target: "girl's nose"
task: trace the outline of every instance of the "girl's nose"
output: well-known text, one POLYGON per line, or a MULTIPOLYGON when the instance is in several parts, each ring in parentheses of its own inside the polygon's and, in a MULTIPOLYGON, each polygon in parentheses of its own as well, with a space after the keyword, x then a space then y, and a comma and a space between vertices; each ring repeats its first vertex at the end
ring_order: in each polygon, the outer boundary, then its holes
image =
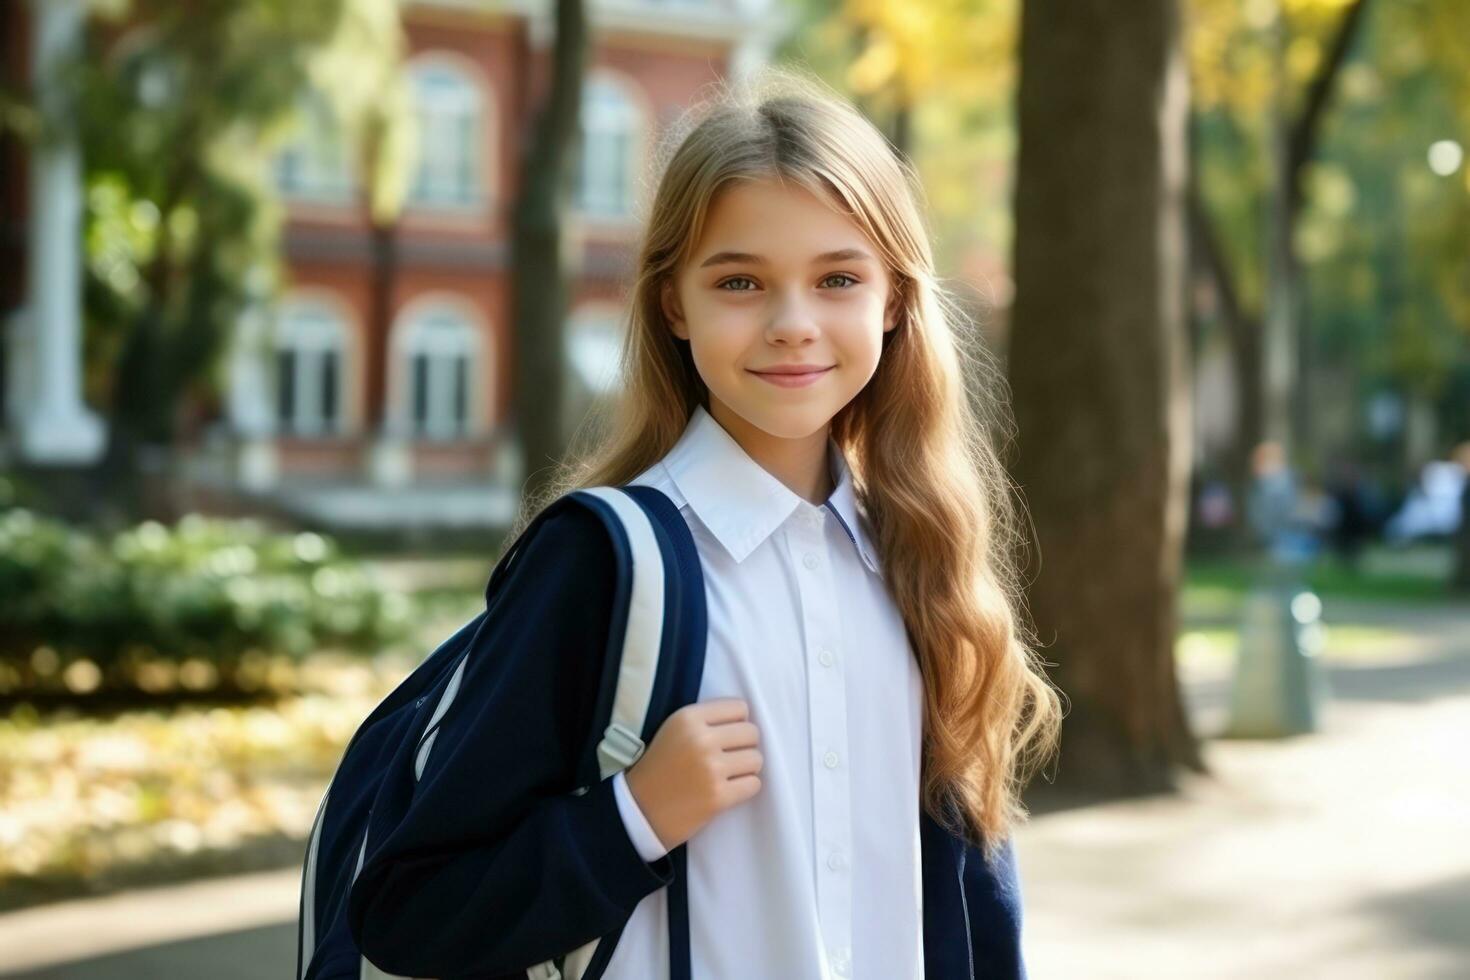
POLYGON ((797 344, 815 338, 819 332, 815 319, 799 298, 788 297, 773 299, 766 331, 766 340, 771 343, 797 344))

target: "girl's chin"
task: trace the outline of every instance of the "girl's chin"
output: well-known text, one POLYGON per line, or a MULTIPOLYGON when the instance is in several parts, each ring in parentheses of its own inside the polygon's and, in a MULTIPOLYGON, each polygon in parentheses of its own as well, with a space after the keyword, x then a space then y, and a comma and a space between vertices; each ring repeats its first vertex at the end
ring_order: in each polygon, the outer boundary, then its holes
POLYGON ((767 406, 756 412, 743 416, 749 424, 774 438, 789 440, 799 440, 808 438, 824 429, 830 422, 835 413, 819 409, 813 406, 804 406, 800 411, 793 408, 771 407, 767 406))

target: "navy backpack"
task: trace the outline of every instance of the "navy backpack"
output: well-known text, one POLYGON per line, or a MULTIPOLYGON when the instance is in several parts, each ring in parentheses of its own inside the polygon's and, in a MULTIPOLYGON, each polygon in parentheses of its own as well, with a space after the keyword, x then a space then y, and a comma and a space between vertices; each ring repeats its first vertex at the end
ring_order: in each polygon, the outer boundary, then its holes
MULTIPOLYGON (((495 565, 486 588, 486 609, 447 639, 370 713, 351 739, 321 801, 309 836, 304 864, 298 926, 297 980, 359 980, 389 977, 361 955, 346 922, 350 891, 369 849, 368 826, 382 827, 386 815, 373 809, 389 765, 413 765, 415 786, 430 759, 439 725, 456 697, 475 636, 486 617, 511 613, 495 605, 496 594, 516 569, 516 558, 550 515, 570 507, 586 508, 596 514, 609 535, 619 568, 613 629, 624 627, 618 669, 602 671, 616 683, 598 702, 605 707, 588 739, 586 756, 579 764, 579 793, 635 762, 668 714, 698 699, 707 628, 703 579, 696 547, 685 520, 671 500, 652 486, 592 487, 567 493, 540 512, 495 565)), ((668 892, 671 979, 688 980, 690 973, 685 845, 669 852, 675 871, 668 892)), ((621 931, 526 969, 527 980, 580 980, 602 973, 621 931)), ((618 644, 612 643, 609 656, 618 656, 618 644)))

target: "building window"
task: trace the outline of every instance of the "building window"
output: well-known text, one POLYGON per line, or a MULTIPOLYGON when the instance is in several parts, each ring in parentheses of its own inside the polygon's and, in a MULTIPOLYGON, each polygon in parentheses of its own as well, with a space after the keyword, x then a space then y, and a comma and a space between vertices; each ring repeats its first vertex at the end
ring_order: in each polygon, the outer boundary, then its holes
POLYGON ((465 73, 451 65, 434 62, 414 66, 410 69, 419 129, 417 163, 410 191, 411 203, 435 207, 459 207, 476 204, 482 200, 481 173, 482 161, 483 105, 480 91, 465 73))
POLYGON ((326 304, 315 302, 287 304, 278 319, 275 346, 275 419, 279 432, 302 436, 319 436, 339 433, 343 427, 344 383, 347 328, 341 317, 326 304))
POLYGON ((354 188, 344 132, 336 113, 321 94, 313 92, 304 99, 298 114, 297 127, 290 142, 275 158, 276 185, 286 197, 322 203, 351 203, 354 188))
POLYGON ((638 110, 621 86, 604 78, 594 77, 587 82, 583 92, 581 124, 581 150, 576 183, 575 205, 583 213, 591 216, 617 218, 631 216, 633 209, 634 184, 638 173, 640 123, 638 110))
POLYGON ((474 408, 474 392, 477 384, 476 357, 478 346, 475 326, 453 307, 441 305, 427 308, 415 314, 406 326, 401 345, 402 371, 407 383, 406 398, 402 407, 408 432, 414 437, 433 439, 461 438, 470 434, 474 408))

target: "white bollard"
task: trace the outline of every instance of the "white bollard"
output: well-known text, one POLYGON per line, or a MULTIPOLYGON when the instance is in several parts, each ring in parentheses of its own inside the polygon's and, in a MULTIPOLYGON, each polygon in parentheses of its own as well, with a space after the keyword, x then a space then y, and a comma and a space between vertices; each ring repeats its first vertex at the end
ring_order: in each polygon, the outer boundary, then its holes
POLYGON ((1317 731, 1327 694, 1327 682, 1318 658, 1326 633, 1321 621, 1321 601, 1314 593, 1294 584, 1277 583, 1252 589, 1245 603, 1230 703, 1230 720, 1225 733, 1229 737, 1252 738, 1274 738, 1317 731))

